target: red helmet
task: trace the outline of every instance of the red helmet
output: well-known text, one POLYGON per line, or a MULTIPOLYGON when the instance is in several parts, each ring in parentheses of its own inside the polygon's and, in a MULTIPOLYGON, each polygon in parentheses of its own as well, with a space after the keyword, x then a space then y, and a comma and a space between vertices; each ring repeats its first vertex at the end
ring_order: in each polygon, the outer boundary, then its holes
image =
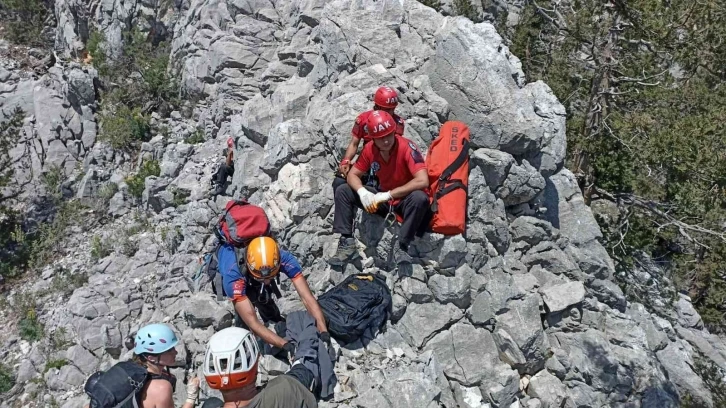
POLYGON ((389 87, 386 86, 378 88, 374 96, 374 102, 377 106, 388 109, 396 108, 398 104, 398 95, 396 91, 389 87))
POLYGON ((381 138, 392 134, 396 129, 396 123, 391 115, 384 111, 373 111, 368 117, 366 125, 368 136, 372 139, 381 138))

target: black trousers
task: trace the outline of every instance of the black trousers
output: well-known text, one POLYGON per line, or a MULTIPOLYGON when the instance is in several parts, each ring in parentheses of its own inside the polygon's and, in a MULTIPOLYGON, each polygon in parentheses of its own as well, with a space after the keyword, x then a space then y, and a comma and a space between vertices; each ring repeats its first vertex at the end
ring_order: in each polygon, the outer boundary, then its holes
MULTIPOLYGON (((399 243, 404 246, 408 246, 412 242, 416 235, 421 236, 426 231, 431 215, 428 195, 423 190, 416 190, 401 200, 393 207, 393 212, 404 218, 399 231, 399 243)), ((351 236, 353 232, 353 223, 355 215, 355 208, 363 208, 358 194, 345 182, 337 182, 335 189, 335 204, 333 228, 333 232, 351 236)), ((378 208, 377 214, 385 217, 389 212, 391 206, 387 203, 381 203, 378 208)), ((370 191, 376 193, 375 189, 371 187, 365 187, 370 191)))
POLYGON ((222 163, 219 168, 215 176, 215 180, 217 185, 224 186, 227 180, 228 176, 234 176, 234 164, 227 166, 226 163, 222 163))

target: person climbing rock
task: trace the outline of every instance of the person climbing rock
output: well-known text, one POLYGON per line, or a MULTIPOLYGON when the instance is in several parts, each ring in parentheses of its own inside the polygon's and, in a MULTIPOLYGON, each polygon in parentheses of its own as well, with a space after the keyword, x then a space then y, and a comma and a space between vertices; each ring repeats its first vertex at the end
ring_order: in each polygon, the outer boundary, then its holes
POLYGON ((315 375, 300 360, 296 360, 288 371, 268 382, 264 390, 260 391, 256 387, 259 353, 257 342, 252 333, 242 328, 230 327, 215 333, 211 338, 206 349, 203 370, 205 378, 210 388, 221 391, 223 400, 213 397, 204 402, 201 408, 311 408, 319 406, 312 391, 315 384, 315 375))
POLYGON ((302 273, 302 269, 296 258, 288 251, 280 250, 275 240, 270 237, 259 237, 253 239, 243 252, 244 263, 238 262, 235 248, 227 244, 221 245, 217 252, 219 272, 222 276, 222 285, 225 293, 232 301, 238 316, 237 325, 243 324, 266 343, 284 350, 289 353, 292 346, 257 319, 256 309, 263 321, 282 322, 282 317, 273 297, 282 297, 278 286, 279 276, 281 272, 289 278, 308 312, 315 318, 318 331, 328 335, 324 316, 318 303, 302 273))
POLYGON ((416 234, 421 232, 424 222, 429 214, 429 200, 425 190, 429 185, 427 170, 423 156, 414 143, 396 133, 397 123, 391 115, 383 111, 375 111, 369 115, 366 124, 369 136, 373 142, 366 144, 355 164, 348 173, 347 183, 336 187, 333 232, 341 234, 336 254, 328 261, 334 265, 342 265, 357 254, 353 232, 354 208, 362 208, 368 212, 386 216, 392 212, 403 218, 399 234, 399 243, 394 249, 395 264, 411 263, 411 258, 407 251, 416 234), (378 189, 363 184, 362 180, 363 174, 370 173, 381 181, 378 189))
MULTIPOLYGON (((342 158, 333 182, 333 187, 334 191, 339 186, 345 184, 347 175, 351 167, 361 141, 363 139, 364 145, 371 140, 366 125, 368 117, 375 111, 384 111, 390 114, 396 123, 395 133, 403 137, 405 124, 403 119, 394 113, 399 101, 397 92, 393 88, 384 86, 377 89, 374 95, 374 105, 373 109, 360 114, 356 119, 351 132, 351 139, 342 158)), ((371 186, 376 188, 375 181, 371 180, 371 186)), ((367 180, 367 176, 364 176, 364 185, 367 180)))
MULTIPOLYGON (((134 338, 134 353, 131 362, 120 363, 105 372, 99 372, 90 376, 84 388, 86 392, 91 398, 91 403, 84 408, 106 408, 122 401, 113 401, 126 390, 134 391, 134 387, 129 387, 128 382, 137 377, 139 382, 146 381, 136 393, 130 392, 127 399, 134 399, 135 403, 133 406, 141 408, 174 408, 173 397, 177 380, 169 371, 168 367, 174 365, 176 360, 178 339, 174 332, 165 324, 150 324, 139 329, 134 338)), ((195 406, 199 388, 199 378, 193 377, 187 385, 187 398, 182 408, 191 408, 195 406)))
POLYGON ((222 195, 226 193, 227 182, 227 178, 234 175, 234 143, 232 138, 229 138, 227 142, 227 148, 223 149, 223 157, 225 157, 225 161, 221 163, 216 172, 212 178, 212 186, 214 189, 213 195, 222 195))

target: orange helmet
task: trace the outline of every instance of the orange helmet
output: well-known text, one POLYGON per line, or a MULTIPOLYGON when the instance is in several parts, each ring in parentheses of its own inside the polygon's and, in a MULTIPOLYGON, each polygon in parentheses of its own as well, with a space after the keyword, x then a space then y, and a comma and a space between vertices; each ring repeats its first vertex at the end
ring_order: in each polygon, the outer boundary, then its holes
POLYGON ((389 86, 379 87, 374 96, 374 103, 380 107, 388 109, 392 109, 397 107, 398 103, 398 95, 396 91, 389 86))
POLYGON ((385 137, 393 133, 397 129, 397 125, 392 116, 388 112, 378 110, 372 112, 368 117, 366 127, 368 135, 371 139, 375 139, 385 137))
POLYGON ((203 371, 206 380, 211 389, 224 390, 229 390, 241 388, 249 384, 255 384, 258 371, 258 360, 259 352, 256 339, 248 330, 231 326, 215 333, 210 339, 206 350, 203 371))
POLYGON ((267 279, 275 277, 279 273, 280 267, 280 253, 279 248, 275 240, 270 237, 259 237, 253 239, 248 246, 246 252, 246 263, 247 269, 251 276, 257 279, 267 279))

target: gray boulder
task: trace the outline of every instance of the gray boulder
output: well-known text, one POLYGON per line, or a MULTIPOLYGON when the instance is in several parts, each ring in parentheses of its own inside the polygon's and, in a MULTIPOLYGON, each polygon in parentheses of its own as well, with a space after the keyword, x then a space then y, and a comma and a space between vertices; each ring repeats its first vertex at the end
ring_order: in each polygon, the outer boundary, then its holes
POLYGON ((431 277, 428 282, 429 288, 439 303, 452 303, 458 307, 464 309, 468 307, 471 301, 470 294, 470 285, 472 273, 470 268, 463 268, 467 265, 458 269, 454 277, 448 277, 438 274, 431 277))
POLYGON ((707 407, 714 407, 711 394, 706 387, 703 381, 693 370, 693 360, 691 359, 689 347, 680 341, 670 343, 665 349, 656 352, 656 356, 666 371, 670 380, 677 388, 680 394, 688 393, 693 397, 696 402, 702 404, 707 407))
POLYGON ((87 377, 77 368, 71 365, 65 365, 59 369, 55 368, 50 369, 45 375, 45 381, 49 389, 57 391, 62 390, 70 390, 85 383, 87 377))
POLYGON ((499 364, 497 347, 490 333, 483 329, 478 329, 466 323, 457 323, 448 330, 442 332, 433 337, 426 345, 425 350, 431 350, 443 367, 444 372, 448 379, 452 379, 465 386, 475 386, 480 385, 483 379, 488 376, 495 366, 499 364))
POLYGON ((567 389, 563 383, 553 375, 546 370, 543 370, 530 378, 529 385, 527 391, 527 395, 540 399, 542 408, 550 408, 573 407, 572 403, 567 399, 567 389))
POLYGON ((186 301, 186 305, 184 314, 191 328, 205 328, 211 326, 217 331, 231 326, 233 322, 234 318, 233 314, 219 303, 212 299, 210 295, 200 293, 194 295, 186 301))
POLYGON ((528 202, 534 198, 544 190, 546 182, 543 176, 530 164, 526 160, 520 165, 513 165, 510 170, 507 177, 504 181, 500 188, 496 190, 496 195, 504 201, 505 205, 512 206, 528 202))
POLYGON ((682 294, 679 294, 679 298, 675 305, 675 309, 678 317, 678 321, 683 327, 701 329, 703 328, 703 322, 700 316, 691 303, 690 298, 682 294))
POLYGON ((500 352, 500 357, 521 373, 533 374, 542 369, 550 352, 548 339, 543 330, 539 308, 540 300, 538 295, 529 295, 521 300, 512 300, 508 302, 508 311, 498 316, 496 328, 493 334, 500 352))
POLYGON ((601 302, 606 304, 624 313, 626 307, 627 301, 622 291, 618 285, 611 281, 607 280, 595 280, 590 282, 588 286, 595 298, 596 298, 601 302))
POLYGON ((427 284, 419 280, 411 278, 403 278, 400 283, 400 287, 404 297, 410 302, 415 303, 430 303, 434 298, 432 291, 428 288, 427 284))
POLYGON ((550 313, 564 310, 570 306, 580 303, 585 299, 585 289, 582 282, 569 282, 564 284, 552 286, 540 289, 540 293, 545 304, 550 313))
POLYGON ((85 348, 79 345, 75 345, 66 350, 66 357, 68 361, 83 372, 87 376, 97 371, 99 367, 99 360, 85 348))
POLYGON ((498 150, 482 148, 474 151, 470 155, 472 167, 479 167, 486 181, 486 184, 492 193, 496 192, 502 185, 507 177, 512 166, 516 160, 509 154, 498 150))
POLYGON ((444 329, 463 317, 463 312, 458 308, 452 304, 441 305, 434 303, 427 303, 425 304, 410 304, 407 309, 405 314, 396 325, 398 329, 403 336, 412 347, 419 348, 423 346, 435 333, 444 329))

